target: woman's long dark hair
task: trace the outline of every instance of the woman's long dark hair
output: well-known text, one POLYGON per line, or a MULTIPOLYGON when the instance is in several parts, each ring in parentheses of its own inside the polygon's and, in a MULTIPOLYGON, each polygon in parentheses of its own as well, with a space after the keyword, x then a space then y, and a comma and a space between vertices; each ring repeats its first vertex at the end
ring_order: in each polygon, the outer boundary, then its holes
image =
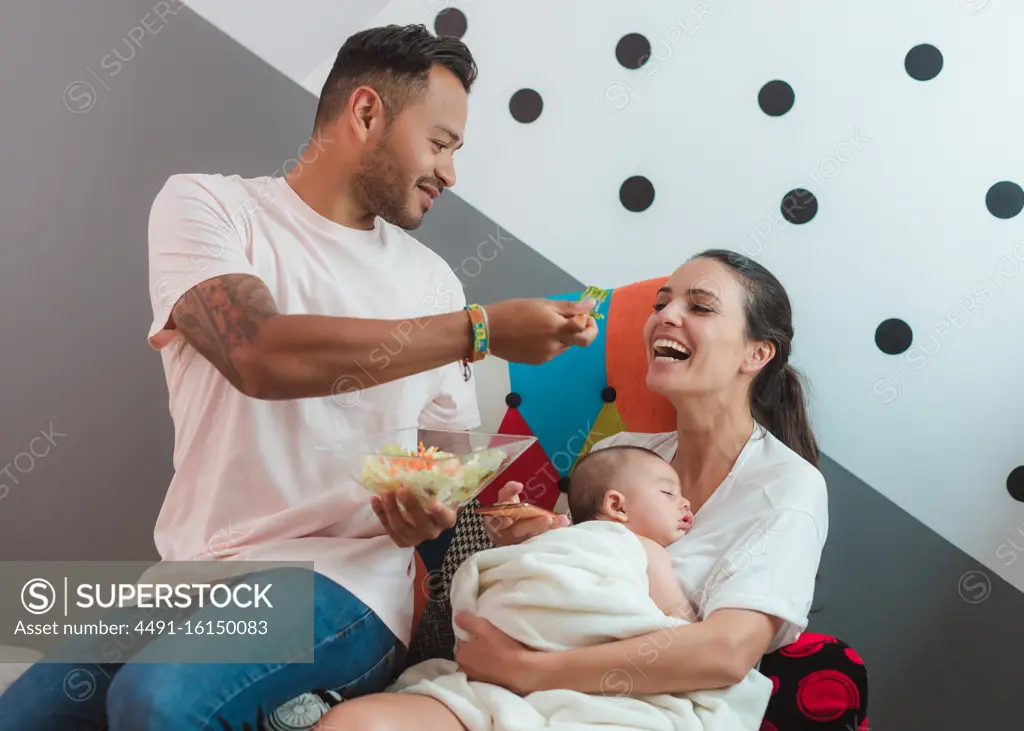
POLYGON ((691 258, 709 258, 721 263, 737 274, 747 290, 746 319, 747 338, 756 341, 771 341, 775 346, 775 355, 753 380, 750 397, 753 417, 778 439, 813 465, 819 467, 820 457, 819 450, 808 415, 801 375, 788 361, 791 352, 793 333, 791 304, 784 288, 774 275, 758 263, 746 256, 729 250, 710 249, 691 258))

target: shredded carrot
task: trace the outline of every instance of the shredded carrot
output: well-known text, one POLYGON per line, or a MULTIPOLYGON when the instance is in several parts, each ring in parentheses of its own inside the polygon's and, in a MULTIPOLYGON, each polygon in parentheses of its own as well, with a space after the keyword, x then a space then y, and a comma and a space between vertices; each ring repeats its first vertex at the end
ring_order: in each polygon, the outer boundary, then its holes
MULTIPOLYGON (((440 451, 435 445, 427 449, 421 440, 416 451, 410 450, 409 456, 397 459, 387 460, 388 470, 391 476, 397 476, 408 471, 430 471, 440 468, 443 472, 455 474, 459 471, 459 464, 439 464, 439 455, 440 451)), ((448 462, 451 457, 446 457, 444 461, 448 462)))

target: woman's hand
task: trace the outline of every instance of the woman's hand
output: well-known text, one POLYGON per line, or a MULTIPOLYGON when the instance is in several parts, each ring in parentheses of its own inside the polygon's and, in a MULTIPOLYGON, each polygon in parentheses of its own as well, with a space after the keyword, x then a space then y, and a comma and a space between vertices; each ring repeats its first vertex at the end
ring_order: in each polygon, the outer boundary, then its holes
POLYGON ((488 621, 467 613, 460 613, 455 618, 456 624, 470 636, 470 640, 459 640, 456 647, 455 660, 460 670, 466 674, 469 680, 485 682, 501 686, 521 696, 543 689, 543 674, 540 667, 541 655, 551 653, 540 653, 529 649, 500 630, 488 621))
MULTIPOLYGON (((487 535, 495 546, 503 546, 519 544, 532 537, 553 528, 569 526, 570 522, 568 516, 561 515, 556 518, 548 517, 518 518, 491 516, 485 517, 484 524, 487 535)), ((517 503, 521 502, 519 495, 524 488, 524 484, 517 482, 508 482, 499 491, 496 503, 517 503)))

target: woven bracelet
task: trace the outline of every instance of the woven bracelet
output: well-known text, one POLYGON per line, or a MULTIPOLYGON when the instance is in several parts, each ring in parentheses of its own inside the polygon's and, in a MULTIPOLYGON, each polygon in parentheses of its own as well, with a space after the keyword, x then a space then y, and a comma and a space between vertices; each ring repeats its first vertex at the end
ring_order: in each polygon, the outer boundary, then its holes
POLYGON ((473 331, 473 349, 470 362, 476 362, 486 357, 489 353, 489 325, 486 312, 480 305, 474 304, 469 304, 465 308, 469 315, 473 331))

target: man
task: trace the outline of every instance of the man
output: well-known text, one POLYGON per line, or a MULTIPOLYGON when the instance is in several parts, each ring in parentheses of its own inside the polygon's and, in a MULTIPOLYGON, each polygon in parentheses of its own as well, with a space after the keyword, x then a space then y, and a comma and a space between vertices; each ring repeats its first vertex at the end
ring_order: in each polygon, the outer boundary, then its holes
MULTIPOLYGON (((421 510, 410 496, 371 501, 316 444, 409 426, 463 431, 480 425, 475 393, 466 362, 479 358, 461 284, 443 260, 404 231, 418 228, 437 195, 455 184, 453 155, 462 145, 475 62, 461 40, 434 37, 421 26, 364 30, 345 41, 322 91, 310 145, 286 179, 209 175, 173 175, 155 198, 149 228, 153 321, 148 340, 161 353, 175 428, 174 474, 155 529, 155 542, 164 560, 314 561, 314 664, 109 664, 96 676, 97 692, 86 703, 71 703, 59 689, 67 669, 47 664, 31 669, 0 702, 0 717, 21 731, 93 729, 108 724, 111 731, 228 727, 238 730, 303 692, 326 688, 345 698, 380 690, 391 681, 410 638, 413 601, 413 547, 453 525, 456 515, 448 509, 421 510)), ((541 363, 574 345, 587 346, 597 333, 587 304, 513 299, 485 307, 489 350, 510 362, 541 363)))

